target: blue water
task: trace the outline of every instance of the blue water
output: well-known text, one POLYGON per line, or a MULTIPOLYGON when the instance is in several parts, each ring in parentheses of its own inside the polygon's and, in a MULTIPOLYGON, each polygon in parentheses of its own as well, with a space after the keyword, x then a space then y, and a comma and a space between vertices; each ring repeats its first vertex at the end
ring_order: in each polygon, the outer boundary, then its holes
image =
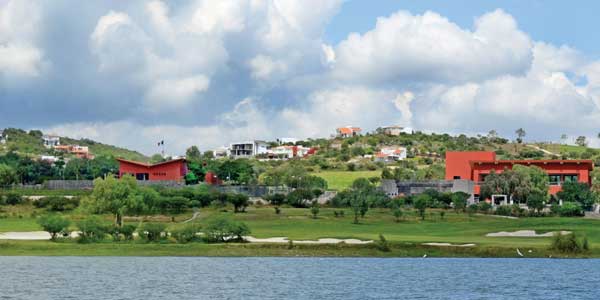
POLYGON ((243 299, 599 299, 600 260, 499 259, 413 259, 343 258, 198 258, 164 257, 137 258, 125 257, 0 257, 0 299, 243 299))

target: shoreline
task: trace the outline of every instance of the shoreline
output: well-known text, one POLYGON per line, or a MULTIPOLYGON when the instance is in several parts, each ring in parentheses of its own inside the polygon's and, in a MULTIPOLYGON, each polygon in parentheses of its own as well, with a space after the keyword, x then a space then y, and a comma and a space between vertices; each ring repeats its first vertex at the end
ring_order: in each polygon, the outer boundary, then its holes
POLYGON ((80 256, 163 257, 171 256, 176 257, 336 257, 359 258, 363 257, 400 258, 522 258, 554 259, 559 258, 600 259, 600 249, 592 248, 589 252, 576 254, 567 254, 551 251, 545 248, 527 247, 503 247, 481 246, 472 247, 436 246, 428 246, 415 243, 390 243, 390 252, 380 251, 375 244, 356 245, 342 244, 295 244, 291 247, 287 245, 270 243, 241 243, 219 244, 193 243, 183 244, 165 243, 105 242, 86 244, 74 242, 26 241, 0 241, 0 256, 80 256), (525 256, 518 256, 517 248, 521 249, 525 256))

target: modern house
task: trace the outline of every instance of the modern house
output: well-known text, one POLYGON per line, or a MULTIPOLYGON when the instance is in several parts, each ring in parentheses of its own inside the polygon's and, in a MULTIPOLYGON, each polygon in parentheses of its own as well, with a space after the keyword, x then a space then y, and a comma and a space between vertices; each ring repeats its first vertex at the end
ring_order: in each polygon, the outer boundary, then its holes
POLYGON ((501 173, 506 169, 512 169, 514 165, 535 166, 539 167, 548 173, 550 186, 549 191, 551 194, 555 194, 561 190, 561 187, 564 182, 573 181, 582 182, 587 184, 591 184, 591 178, 590 174, 594 165, 592 160, 497 160, 495 152, 479 151, 473 151, 469 152, 446 152, 446 169, 445 180, 469 180, 475 182, 473 193, 477 198, 480 193, 480 185, 491 172, 501 173))
POLYGON ((60 145, 60 138, 59 136, 51 135, 43 135, 42 138, 43 143, 46 148, 53 148, 60 145))
POLYGON ((75 155, 76 157, 86 159, 93 159, 94 155, 90 153, 89 149, 90 148, 86 146, 72 145, 58 145, 54 147, 55 150, 70 153, 75 155))
POLYGON ((398 136, 403 132, 404 128, 400 126, 385 126, 387 127, 382 127, 381 130, 382 130, 384 134, 392 136, 398 136))
POLYGON ((116 159, 119 163, 119 178, 127 174, 133 175, 137 180, 146 181, 175 181, 180 182, 184 180, 184 177, 187 173, 187 164, 185 159, 182 158, 154 164, 150 164, 122 159, 116 159))
POLYGON ((214 150, 213 151, 213 157, 217 159, 224 158, 225 158, 228 156, 228 152, 229 152, 227 147, 223 146, 223 147, 218 148, 214 150))
POLYGON ((279 147, 274 147, 268 150, 267 157, 271 159, 287 159, 301 157, 305 157, 317 153, 315 148, 299 146, 277 146, 279 147))
POLYGON ((229 156, 233 158, 249 158, 254 157, 258 155, 267 154, 268 150, 268 144, 263 141, 253 140, 255 141, 250 141, 230 144, 229 151, 229 156))
POLYGON ((379 153, 375 154, 375 161, 378 162, 383 162, 387 163, 392 162, 403 160, 407 158, 407 149, 404 147, 382 147, 379 153))
POLYGON ((357 136, 361 134, 362 130, 361 128, 357 127, 349 126, 345 126, 347 127, 341 127, 336 129, 337 138, 338 137, 343 138, 347 138, 357 136))

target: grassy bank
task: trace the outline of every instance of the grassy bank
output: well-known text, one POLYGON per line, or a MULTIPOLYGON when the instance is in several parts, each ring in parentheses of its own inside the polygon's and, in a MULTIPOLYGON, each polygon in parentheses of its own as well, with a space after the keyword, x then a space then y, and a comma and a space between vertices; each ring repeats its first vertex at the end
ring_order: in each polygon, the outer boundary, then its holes
POLYGON ((312 175, 318 176, 326 180, 328 184, 328 188, 332 190, 336 190, 340 191, 349 188, 356 179, 360 178, 381 177, 381 170, 376 171, 324 171, 312 173, 312 175))

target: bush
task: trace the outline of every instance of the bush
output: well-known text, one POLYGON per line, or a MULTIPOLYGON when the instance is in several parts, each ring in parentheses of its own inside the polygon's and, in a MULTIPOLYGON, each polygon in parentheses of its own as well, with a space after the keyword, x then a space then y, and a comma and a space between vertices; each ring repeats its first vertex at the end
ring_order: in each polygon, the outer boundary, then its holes
POLYGON ((247 195, 243 194, 228 194, 227 196, 228 202, 230 202, 234 207, 234 213, 243 212, 244 212, 249 202, 249 198, 247 195))
POLYGON ((511 216, 512 214, 512 210, 513 210, 512 206, 508 205, 499 205, 501 206, 497 206, 495 212, 493 212, 497 215, 506 216, 511 216))
POLYGON ((205 231, 207 242, 220 242, 239 241, 243 241, 243 236, 250 234, 250 230, 246 224, 241 222, 231 220, 226 218, 221 217, 211 221, 207 226, 205 231))
POLYGON ((133 240, 133 234, 136 230, 136 226, 131 224, 127 224, 120 227, 119 227, 115 225, 111 225, 106 228, 107 233, 111 235, 114 241, 120 241, 122 237, 126 240, 133 240))
POLYGON ((58 234, 68 234, 67 230, 70 224, 70 221, 58 215, 46 215, 38 219, 38 224, 46 231, 50 233, 52 240, 55 240, 58 234))
POLYGON ((319 212, 320 211, 319 204, 315 201, 312 205, 310 211, 311 209, 311 212, 313 219, 316 219, 319 212))
POLYGON ((557 232, 553 236, 550 247, 551 250, 558 251, 564 253, 580 253, 585 251, 590 248, 586 237, 582 241, 578 240, 575 233, 563 234, 561 232, 557 232))
POLYGON ((94 242, 103 239, 107 231, 107 228, 99 218, 95 216, 93 216, 77 222, 77 226, 80 232, 79 242, 94 242))
POLYGON ((396 207, 394 208, 393 208, 392 212, 395 218, 395 222, 400 222, 401 219, 403 215, 403 212, 401 208, 400 207, 396 207))
POLYGON ((583 216, 584 214, 582 207, 579 203, 575 202, 566 202, 560 207, 559 214, 560 216, 564 217, 568 217, 583 216))
POLYGON ((472 204, 467 207, 467 212, 469 216, 471 216, 475 214, 476 212, 477 214, 478 208, 479 208, 477 204, 472 204))
POLYGON ((280 193, 276 193, 276 194, 267 195, 264 199, 270 203, 271 204, 277 206, 282 205, 285 201, 286 197, 285 195, 280 193))
POLYGON ((9 205, 14 205, 21 204, 23 201, 23 197, 19 194, 14 192, 10 192, 5 195, 5 200, 4 202, 9 205))
POLYGON ((46 208, 51 211, 56 211, 60 212, 74 209, 78 207, 80 202, 78 197, 74 197, 70 198, 58 196, 48 196, 38 200, 33 203, 35 207, 40 208, 46 208))
POLYGON ((489 203, 485 201, 482 201, 477 204, 478 211, 485 214, 489 213, 492 208, 492 205, 489 203))
POLYGON ((376 248, 381 251, 383 252, 387 252, 391 251, 389 243, 386 239, 382 234, 379 234, 379 239, 380 240, 376 241, 376 248))
POLYGON ((305 189, 296 189, 287 195, 287 203, 293 207, 298 208, 306 208, 308 202, 314 198, 314 195, 311 190, 305 189))
POLYGON ((171 231, 171 236, 175 238, 176 239, 178 243, 187 243, 195 240, 197 236, 197 233, 201 230, 201 226, 197 224, 189 224, 185 226, 171 231))
POLYGON ((139 235, 145 240, 151 242, 158 241, 165 237, 166 237, 166 224, 162 223, 143 223, 138 230, 139 235))

